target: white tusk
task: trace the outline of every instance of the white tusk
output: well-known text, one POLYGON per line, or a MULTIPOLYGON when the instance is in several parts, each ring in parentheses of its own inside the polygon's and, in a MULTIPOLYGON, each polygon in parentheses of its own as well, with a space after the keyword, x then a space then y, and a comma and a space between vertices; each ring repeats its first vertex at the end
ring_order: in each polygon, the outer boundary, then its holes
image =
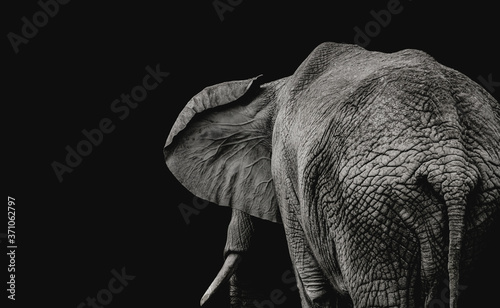
POLYGON ((237 268, 241 260, 241 255, 236 253, 230 253, 226 258, 224 263, 221 269, 201 299, 200 306, 202 306, 217 290, 220 286, 230 278, 237 268))

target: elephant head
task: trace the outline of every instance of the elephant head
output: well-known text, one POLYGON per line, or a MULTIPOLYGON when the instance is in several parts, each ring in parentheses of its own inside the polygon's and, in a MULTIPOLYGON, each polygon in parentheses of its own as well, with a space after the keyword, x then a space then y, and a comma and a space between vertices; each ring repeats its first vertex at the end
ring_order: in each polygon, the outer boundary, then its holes
MULTIPOLYGON (((181 112, 173 126, 166 142, 164 153, 168 167, 181 183, 195 195, 219 205, 232 207, 234 209, 228 229, 226 246, 224 250, 225 263, 217 276, 201 300, 202 304, 226 281, 233 275, 244 253, 248 251, 254 232, 252 216, 277 223, 281 222, 271 171, 272 129, 274 119, 276 82, 269 88, 257 85, 258 76, 250 79, 221 83, 204 89, 190 100, 181 112)), ((248 301, 249 305, 257 298, 244 299, 236 278, 231 281, 232 301, 241 302, 248 301)), ((245 280, 240 277, 238 281, 245 280)))
MULTIPOLYGON (((228 232, 224 265, 202 300, 206 301, 221 284, 233 276, 243 254, 251 248, 254 231, 253 217, 283 225, 303 307, 329 307, 339 305, 362 307, 383 306, 413 307, 428 305, 434 300, 442 279, 449 279, 450 306, 456 307, 461 273, 474 257, 483 237, 496 219, 500 205, 500 106, 486 91, 465 76, 440 64, 422 51, 406 50, 390 54, 367 51, 355 45, 325 43, 316 48, 291 76, 261 85, 258 78, 221 83, 204 89, 187 103, 171 129, 164 148, 166 164, 176 178, 194 195, 217 204, 234 208, 228 232)), ((235 300, 235 306, 251 306, 251 300, 235 300)), ((236 290, 234 294, 245 294, 245 290, 236 290)), ((231 279, 234 288, 242 288, 231 279)))

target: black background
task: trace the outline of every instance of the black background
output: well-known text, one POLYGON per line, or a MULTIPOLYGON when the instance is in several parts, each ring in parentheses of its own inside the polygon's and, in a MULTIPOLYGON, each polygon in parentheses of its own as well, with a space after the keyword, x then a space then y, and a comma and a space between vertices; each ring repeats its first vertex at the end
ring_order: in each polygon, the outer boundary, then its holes
MULTIPOLYGON (((107 286, 112 270, 125 267, 127 273, 136 277, 122 292, 114 296, 111 307, 197 307, 199 300, 221 266, 226 228, 231 213, 228 209, 210 205, 192 217, 187 225, 178 209, 179 204, 193 205, 193 196, 179 184, 164 165, 162 148, 172 124, 187 101, 204 87, 224 81, 249 78, 261 74, 268 81, 290 75, 317 45, 326 41, 353 43, 355 26, 362 28, 373 19, 369 11, 385 9, 389 1, 342 4, 336 1, 243 1, 219 18, 211 0, 199 1, 113 1, 73 1, 58 8, 59 10, 28 44, 21 44, 16 55, 7 37, 9 31, 21 35, 22 17, 30 19, 40 8, 36 1, 12 1, 3 4, 2 20, 6 21, 2 43, 4 75, 2 88, 6 137, 4 163, 7 168, 5 181, 7 194, 16 198, 16 238, 18 246, 16 260, 16 306, 27 307, 28 302, 54 307, 74 307, 107 286), (102 118, 110 118, 116 128, 70 173, 65 173, 61 184, 50 166, 53 161, 64 162, 68 145, 74 148, 84 137, 80 130, 97 128, 102 118), (141 83, 147 65, 154 67, 159 63, 162 70, 171 74, 122 121, 110 109, 111 102, 141 83)), ((426 51, 444 65, 457 69, 477 82, 478 76, 500 78, 498 67, 498 13, 493 1, 468 3, 453 1, 437 6, 429 1, 401 1, 402 9, 371 41, 367 49, 389 52, 410 48, 426 51)), ((497 297, 499 267, 492 262, 499 254, 484 259, 463 299, 467 306, 480 306, 497 297)), ((215 307, 226 302, 226 294, 218 294, 206 307, 215 307)), ((7 281, 7 260, 2 252, 1 281, 7 281)), ((288 292, 289 299, 279 307, 291 307, 296 292, 288 292)), ((7 294, 2 286, 1 301, 6 300, 7 294)), ((499 87, 493 94, 498 101, 499 87)))

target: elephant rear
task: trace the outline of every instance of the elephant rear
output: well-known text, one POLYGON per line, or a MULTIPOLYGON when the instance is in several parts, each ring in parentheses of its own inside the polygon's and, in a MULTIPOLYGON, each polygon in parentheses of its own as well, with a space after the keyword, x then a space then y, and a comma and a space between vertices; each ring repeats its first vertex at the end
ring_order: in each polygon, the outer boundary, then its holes
MULTIPOLYGON (((482 88, 460 73, 440 65, 428 56, 418 53, 413 56, 423 58, 413 66, 385 66, 367 73, 341 101, 332 102, 329 96, 316 98, 316 112, 328 115, 322 122, 308 131, 305 124, 294 129, 305 131, 302 136, 303 146, 297 152, 297 157, 309 157, 308 163, 299 173, 299 186, 303 187, 303 200, 310 200, 310 204, 304 206, 307 218, 328 230, 328 236, 315 238, 313 229, 309 230, 313 247, 331 245, 328 238, 333 238, 334 256, 329 260, 318 253, 317 258, 328 264, 336 261, 345 280, 343 284, 357 307, 384 306, 413 307, 419 304, 429 304, 439 300, 445 284, 449 281, 450 295, 450 306, 455 307, 460 287, 460 275, 472 261, 483 237, 498 215, 500 204, 500 111, 498 103, 482 88), (320 138, 313 138, 313 134, 321 134, 320 138)), ((333 79, 326 73, 318 83, 333 79)), ((327 276, 334 277, 339 275, 332 270, 327 276)), ((408 56, 412 56, 412 51, 403 51, 408 56)))

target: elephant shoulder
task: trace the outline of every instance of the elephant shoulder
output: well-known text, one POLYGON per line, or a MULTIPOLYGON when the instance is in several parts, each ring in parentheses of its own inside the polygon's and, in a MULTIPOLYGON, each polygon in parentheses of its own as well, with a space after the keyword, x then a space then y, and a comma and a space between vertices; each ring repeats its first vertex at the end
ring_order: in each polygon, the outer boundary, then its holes
POLYGON ((302 63, 288 80, 288 89, 290 90, 291 98, 294 98, 312 85, 317 81, 323 81, 326 79, 335 83, 342 82, 356 83, 368 77, 389 71, 397 72, 409 68, 417 68, 427 71, 435 71, 440 65, 435 59, 423 51, 412 49, 407 49, 392 53, 387 53, 367 50, 357 45, 331 42, 325 42, 316 47, 302 63))
POLYGON ((331 71, 336 66, 344 62, 345 58, 361 53, 365 50, 357 45, 329 42, 325 42, 316 47, 300 65, 289 80, 288 88, 289 88, 292 95, 300 93, 326 73, 331 71))

